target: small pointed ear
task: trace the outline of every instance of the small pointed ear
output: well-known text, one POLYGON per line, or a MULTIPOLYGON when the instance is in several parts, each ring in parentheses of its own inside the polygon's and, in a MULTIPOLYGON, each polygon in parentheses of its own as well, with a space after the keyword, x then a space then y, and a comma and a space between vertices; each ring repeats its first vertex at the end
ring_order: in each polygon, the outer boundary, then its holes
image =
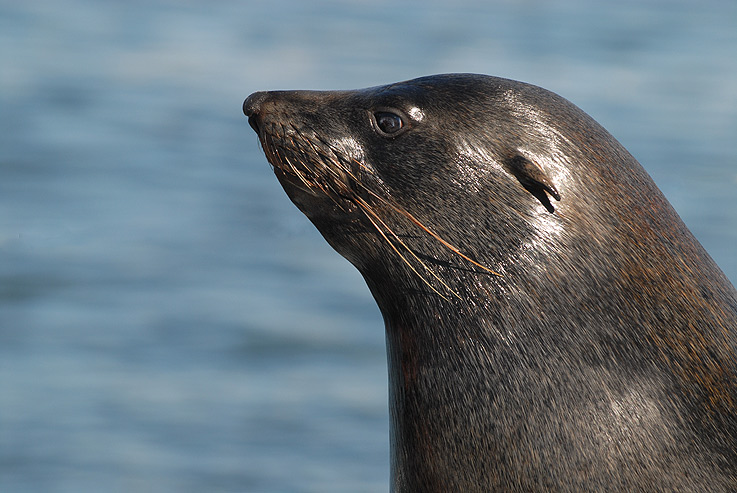
POLYGON ((560 194, 550 179, 542 169, 535 163, 520 155, 516 155, 505 162, 505 167, 509 173, 516 177, 522 186, 542 203, 550 213, 554 213, 554 208, 546 194, 546 192, 557 201, 560 201, 560 194))

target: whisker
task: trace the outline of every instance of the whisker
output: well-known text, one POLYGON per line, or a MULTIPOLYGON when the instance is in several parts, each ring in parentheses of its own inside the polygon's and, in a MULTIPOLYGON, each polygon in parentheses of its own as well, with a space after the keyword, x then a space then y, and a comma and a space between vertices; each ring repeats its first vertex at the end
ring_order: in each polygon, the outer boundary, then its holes
MULTIPOLYGON (((410 213, 386 198, 381 196, 366 186, 349 171, 345 171, 350 176, 370 194, 374 197, 392 208, 398 213, 405 216, 412 222, 434 238, 447 248, 464 259, 476 266, 483 269, 492 274, 500 277, 504 276, 465 255, 459 249, 448 242, 417 219, 410 213)), ((358 164, 361 164, 354 160, 352 160, 358 164)))
POLYGON ((454 295, 460 299, 461 297, 443 281, 420 259, 399 238, 378 216, 375 212, 370 209, 370 206, 363 201, 357 202, 365 213, 367 218, 387 243, 402 260, 417 276, 425 284, 433 291, 447 301, 448 298, 437 289, 421 274, 417 270, 398 249, 374 220, 372 217, 379 221, 400 244, 435 278, 442 284, 454 295))
MULTIPOLYGON (((459 249, 448 242, 416 218, 410 213, 393 202, 378 194, 368 187, 352 172, 348 166, 345 166, 338 162, 337 164, 341 164, 340 168, 344 172, 372 196, 389 206, 400 214, 405 216, 412 222, 434 238, 451 251, 472 264, 496 276, 503 277, 501 274, 474 260, 463 253, 459 249)), ((331 144, 327 142, 318 135, 316 135, 317 139, 324 145, 333 151, 336 156, 340 155, 331 144)), ((351 162, 356 163, 359 167, 366 168, 363 163, 355 159, 351 158, 351 162)), ((318 149, 310 139, 306 139, 317 153, 318 149)), ((300 132, 297 128, 293 126, 295 131, 300 132)))
MULTIPOLYGON (((288 164, 291 170, 307 188, 317 188, 343 211, 347 210, 344 204, 338 201, 337 197, 341 195, 338 191, 334 190, 330 182, 325 182, 314 179, 310 180, 305 176, 305 172, 310 175, 313 171, 301 156, 310 154, 303 147, 299 142, 291 138, 287 141, 293 145, 279 145, 290 154, 282 153, 280 160, 288 164), (292 161, 291 155, 297 155, 296 163, 292 161), (304 172, 299 169, 304 169, 304 172)), ((333 171, 331 166, 327 165, 322 168, 334 175, 335 182, 340 182, 340 177, 333 171)), ((309 142, 309 139, 303 139, 309 142)))
POLYGON ((360 208, 368 220, 390 247, 413 272, 431 289, 443 298, 447 299, 415 266, 405 254, 400 251, 400 247, 433 278, 455 297, 462 298, 427 264, 422 260, 376 212, 372 206, 363 198, 357 195, 352 187, 348 185, 347 178, 374 199, 403 216, 456 255, 476 266, 496 276, 503 276, 469 257, 424 224, 408 211, 389 198, 383 196, 371 189, 354 173, 354 169, 367 170, 367 166, 356 158, 344 156, 339 150, 319 136, 317 132, 311 131, 307 134, 292 124, 288 124, 293 132, 290 136, 285 125, 280 126, 281 133, 274 127, 271 133, 264 133, 262 140, 265 153, 272 164, 282 162, 281 169, 295 176, 305 187, 319 190, 341 209, 347 211, 345 204, 346 200, 360 208), (316 167, 313 162, 320 162, 320 166, 316 167))

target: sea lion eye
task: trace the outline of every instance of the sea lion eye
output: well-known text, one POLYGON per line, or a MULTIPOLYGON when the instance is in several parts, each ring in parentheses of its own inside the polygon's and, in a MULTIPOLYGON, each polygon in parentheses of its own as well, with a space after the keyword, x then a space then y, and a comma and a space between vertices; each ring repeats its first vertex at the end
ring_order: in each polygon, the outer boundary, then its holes
POLYGON ((378 129, 383 133, 387 135, 392 135, 397 133, 405 126, 402 117, 395 113, 384 111, 374 113, 374 116, 378 129))

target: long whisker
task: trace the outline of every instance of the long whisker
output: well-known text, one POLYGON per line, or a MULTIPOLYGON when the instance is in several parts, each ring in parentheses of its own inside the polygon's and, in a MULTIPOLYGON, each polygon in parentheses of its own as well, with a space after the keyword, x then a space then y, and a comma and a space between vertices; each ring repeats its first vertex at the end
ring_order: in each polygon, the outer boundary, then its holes
MULTIPOLYGON (((403 215, 454 253, 476 266, 496 276, 502 277, 502 275, 462 253, 459 249, 448 242, 416 218, 410 213, 393 202, 379 195, 365 185, 353 174, 348 166, 344 166, 341 162, 331 159, 334 162, 339 165, 341 170, 349 176, 359 185, 370 194, 377 199, 389 206, 397 212, 403 215)), ((336 156, 340 154, 332 147, 332 145, 316 134, 316 136, 322 144, 333 151, 336 156)), ((310 139, 307 139, 315 152, 321 155, 324 155, 310 139)), ((365 168, 364 164, 351 157, 351 161, 361 167, 365 168)), ((300 131, 293 126, 296 132, 300 131)))
POLYGON ((449 243, 422 223, 409 212, 389 201, 379 196, 370 190, 366 190, 372 195, 382 200, 397 212, 403 215, 438 241, 444 246, 453 252, 474 265, 485 270, 490 273, 503 278, 502 274, 498 273, 474 260, 464 254, 456 247, 449 243))
POLYGON ((308 189, 313 188, 317 188, 334 203, 343 210, 345 210, 345 206, 337 200, 335 192, 329 189, 330 187, 328 183, 322 183, 316 180, 307 178, 305 171, 310 174, 310 168, 300 156, 305 154, 304 150, 294 139, 290 138, 287 140, 285 136, 282 136, 279 144, 275 144, 272 137, 268 134, 264 135, 265 144, 264 149, 268 159, 273 159, 277 162, 283 163, 287 165, 290 172, 300 180, 308 189), (286 145, 288 141, 293 145, 286 145), (292 158, 297 157, 296 161, 292 158))
POLYGON ((326 192, 318 183, 309 181, 307 179, 304 175, 290 159, 288 156, 283 156, 282 161, 289 165, 290 169, 295 176, 308 188, 317 187, 326 192))
POLYGON ((360 208, 376 230, 399 257, 428 287, 443 298, 447 299, 413 264, 399 248, 403 249, 426 271, 449 292, 460 299, 460 295, 456 292, 405 243, 381 218, 370 204, 351 190, 346 180, 347 177, 372 197, 406 218, 452 252, 474 265, 496 276, 501 275, 466 255, 428 227, 406 210, 390 199, 380 195, 362 182, 353 171, 353 165, 366 170, 366 165, 357 159, 345 156, 332 145, 324 140, 315 132, 310 131, 309 137, 300 129, 290 124, 294 134, 289 135, 284 126, 280 126, 281 132, 265 133, 263 137, 264 150, 272 163, 283 163, 287 168, 281 168, 293 174, 305 187, 318 189, 345 211, 344 203, 337 200, 342 197, 360 208), (321 161, 320 173, 316 174, 314 167, 308 164, 312 160, 321 161))
MULTIPOLYGON (((315 181, 314 186, 318 188, 336 205, 342 210, 346 211, 345 205, 338 201, 338 197, 342 194, 333 188, 329 182, 321 183, 315 181)), ((320 152, 314 145, 310 139, 305 139, 311 147, 314 154, 327 160, 332 164, 342 169, 342 165, 338 161, 338 160, 320 152)), ((291 138, 289 140, 293 146, 289 150, 294 153, 299 155, 308 154, 300 143, 291 138)), ((333 168, 333 166, 325 166, 324 169, 333 176, 335 182, 341 183, 342 178, 333 168)), ((302 168, 309 171, 309 167, 301 158, 298 161, 302 168)))
POLYGON ((387 230, 399 243, 403 247, 434 277, 454 295, 460 299, 460 295, 451 288, 420 259, 417 256, 378 216, 362 199, 358 204, 366 214, 366 216, 375 228, 394 251, 402 260, 417 276, 425 284, 438 295, 447 301, 447 298, 437 289, 421 274, 417 270, 398 249, 382 229, 376 222, 377 221, 383 225, 387 230))

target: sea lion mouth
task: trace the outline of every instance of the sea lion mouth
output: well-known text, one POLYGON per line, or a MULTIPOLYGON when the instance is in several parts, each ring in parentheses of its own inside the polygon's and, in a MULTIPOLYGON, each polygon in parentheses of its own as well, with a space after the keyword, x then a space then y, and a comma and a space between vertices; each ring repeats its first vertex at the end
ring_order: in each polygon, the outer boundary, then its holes
POLYGON ((358 190, 357 184, 358 180, 352 168, 357 165, 318 136, 316 132, 309 130, 303 130, 292 124, 270 123, 266 124, 262 121, 255 121, 251 126, 257 128, 260 141, 267 159, 277 174, 289 178, 289 184, 309 194, 328 198, 342 210, 348 212, 355 210, 358 190))
POLYGON ((304 124, 296 125, 289 116, 284 114, 284 110, 268 92, 255 92, 244 101, 243 112, 248 118, 249 124, 257 134, 268 161, 284 186, 289 186, 314 196, 323 196, 329 198, 344 211, 353 210, 355 203, 356 190, 354 173, 351 168, 355 165, 317 133, 304 124))
POLYGON ((252 115, 248 117, 248 122, 251 127, 257 134, 258 135, 260 135, 260 130, 258 122, 258 118, 254 115, 252 115))

